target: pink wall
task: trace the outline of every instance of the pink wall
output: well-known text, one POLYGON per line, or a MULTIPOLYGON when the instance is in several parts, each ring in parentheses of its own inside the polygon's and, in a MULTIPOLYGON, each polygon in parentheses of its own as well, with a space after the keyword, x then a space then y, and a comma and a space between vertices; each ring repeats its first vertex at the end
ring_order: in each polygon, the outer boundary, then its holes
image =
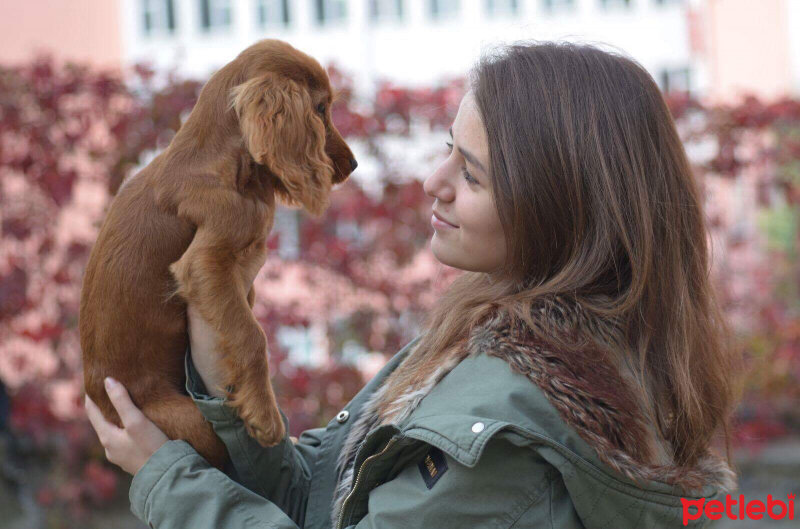
POLYGON ((15 0, 4 2, 0 16, 0 63, 11 64, 30 59, 39 50, 50 50, 58 58, 86 62, 105 67, 120 67, 122 59, 122 47, 117 0, 15 0))
POLYGON ((792 83, 788 27, 785 0, 706 0, 707 7, 708 57, 710 72, 710 96, 716 100, 731 101, 749 92, 767 99, 775 98, 791 93, 792 83))

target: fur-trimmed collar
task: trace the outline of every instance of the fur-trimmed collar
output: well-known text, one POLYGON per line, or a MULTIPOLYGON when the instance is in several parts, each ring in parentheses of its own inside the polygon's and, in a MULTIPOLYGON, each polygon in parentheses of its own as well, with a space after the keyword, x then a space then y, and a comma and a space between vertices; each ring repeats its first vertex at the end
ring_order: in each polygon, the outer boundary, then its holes
MULTIPOLYGON (((722 458, 709 451, 690 469, 673 464, 668 447, 646 420, 628 374, 603 349, 578 340, 581 345, 564 350, 552 347, 546 336, 555 330, 568 334, 579 330, 608 338, 615 332, 609 323, 590 316, 580 305, 561 296, 556 296, 539 301, 533 311, 535 328, 514 324, 506 313, 496 312, 471 331, 464 346, 443 357, 437 368, 426 377, 414 377, 424 381, 419 387, 410 388, 392 403, 383 402, 392 375, 370 396, 350 431, 337 461, 337 485, 331 519, 336 518, 353 479, 353 463, 358 447, 369 431, 382 424, 398 424, 407 418, 436 383, 440 380, 464 358, 483 353, 505 360, 513 370, 525 376, 540 389, 565 422, 596 451, 599 459, 615 471, 634 481, 652 480, 677 486, 686 491, 696 490, 709 484, 723 492, 736 491, 736 475, 722 458)), ((424 351, 412 351, 404 361, 413 355, 424 351)))

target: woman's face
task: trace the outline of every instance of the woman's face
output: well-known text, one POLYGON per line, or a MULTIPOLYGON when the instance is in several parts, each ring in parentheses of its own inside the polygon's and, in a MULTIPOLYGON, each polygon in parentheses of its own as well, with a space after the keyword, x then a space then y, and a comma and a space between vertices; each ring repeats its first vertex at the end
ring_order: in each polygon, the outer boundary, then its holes
POLYGON ((489 161, 487 136, 472 92, 468 92, 462 100, 451 130, 452 139, 448 158, 425 181, 423 186, 426 194, 434 198, 433 213, 454 226, 441 225, 432 217, 434 233, 431 243, 432 254, 442 263, 452 267, 468 271, 492 273, 504 264, 506 253, 506 247, 501 224, 494 204, 488 169, 489 161))

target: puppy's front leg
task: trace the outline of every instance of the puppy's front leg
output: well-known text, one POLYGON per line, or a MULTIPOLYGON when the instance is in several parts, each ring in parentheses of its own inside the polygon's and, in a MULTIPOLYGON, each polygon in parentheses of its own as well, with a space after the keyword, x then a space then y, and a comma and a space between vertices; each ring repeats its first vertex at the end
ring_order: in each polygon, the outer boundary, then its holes
MULTIPOLYGON (((252 280, 266 257, 265 239, 271 228, 273 219, 264 205, 239 199, 235 216, 228 208, 233 200, 229 195, 227 201, 216 197, 209 197, 202 201, 205 219, 196 210, 190 218, 201 221, 190 245, 180 259, 169 266, 178 284, 176 293, 194 306, 217 334, 218 349, 226 375, 226 385, 233 385, 234 389, 229 395, 229 404, 236 409, 251 436, 264 446, 272 446, 281 441, 285 434, 285 428, 270 381, 267 359, 267 341, 264 332, 251 311, 250 293, 252 280)), ((181 211, 188 213, 193 211, 191 205, 185 205, 181 211)))

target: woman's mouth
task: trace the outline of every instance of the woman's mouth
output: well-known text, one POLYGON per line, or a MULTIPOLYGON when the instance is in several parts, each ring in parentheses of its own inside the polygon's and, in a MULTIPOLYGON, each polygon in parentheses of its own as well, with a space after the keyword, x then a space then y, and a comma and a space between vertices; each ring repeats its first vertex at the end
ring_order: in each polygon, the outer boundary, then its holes
POLYGON ((431 217, 431 223, 434 228, 445 229, 457 229, 459 226, 454 225, 438 217, 434 211, 431 217))

